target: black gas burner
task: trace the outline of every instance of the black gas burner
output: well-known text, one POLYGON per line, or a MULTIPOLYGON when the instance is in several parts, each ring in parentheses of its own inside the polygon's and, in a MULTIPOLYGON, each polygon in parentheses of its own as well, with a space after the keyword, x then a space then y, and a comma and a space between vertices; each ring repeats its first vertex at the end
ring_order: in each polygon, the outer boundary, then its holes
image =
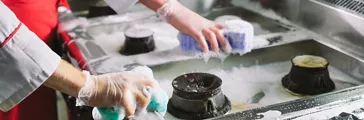
POLYGON ((321 57, 309 55, 303 55, 301 56, 296 56, 292 61, 292 66, 290 71, 287 75, 282 78, 282 84, 289 92, 300 95, 316 95, 329 92, 334 90, 335 89, 335 85, 331 78, 330 79, 328 68, 329 64, 327 61, 324 66, 316 67, 306 66, 302 63, 308 63, 318 59, 322 59, 326 61, 327 60, 321 57), (305 59, 309 59, 311 61, 304 61, 305 59), (294 62, 296 61, 297 63, 294 62))
POLYGON ((168 112, 174 116, 178 118, 192 120, 201 119, 205 119, 224 115, 231 110, 231 104, 227 97, 223 94, 221 90, 222 80, 217 76, 205 73, 192 73, 188 74, 182 75, 173 80, 172 84, 174 89, 172 97, 168 104, 168 112))
POLYGON ((133 55, 151 52, 151 51, 155 50, 155 48, 154 33, 152 30, 141 28, 130 28, 132 29, 128 29, 125 33, 125 37, 126 37, 124 45, 119 52, 124 55, 133 55))
POLYGON ((361 120, 359 118, 354 115, 349 113, 344 112, 342 113, 338 116, 333 117, 328 120, 361 120))

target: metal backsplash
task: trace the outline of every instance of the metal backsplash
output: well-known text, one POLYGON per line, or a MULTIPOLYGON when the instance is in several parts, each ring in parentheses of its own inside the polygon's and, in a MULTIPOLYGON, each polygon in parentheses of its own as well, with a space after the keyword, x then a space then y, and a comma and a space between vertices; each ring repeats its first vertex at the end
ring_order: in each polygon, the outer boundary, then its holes
POLYGON ((354 55, 363 59, 364 59, 364 0, 279 0, 281 1, 279 9, 275 9, 276 12, 290 20, 292 22, 300 26, 308 29, 320 35, 329 39, 334 44, 339 44, 344 45, 349 47, 346 48, 351 50, 349 51, 357 51, 354 55))
POLYGON ((344 44, 350 45, 359 50, 362 50, 362 46, 364 45, 364 14, 362 14, 364 7, 363 1, 355 0, 300 0, 300 10, 296 20, 294 21, 299 24, 322 35, 330 38, 344 44))
POLYGON ((364 1, 360 0, 316 0, 322 2, 335 7, 352 13, 355 14, 363 16, 364 14, 364 1))

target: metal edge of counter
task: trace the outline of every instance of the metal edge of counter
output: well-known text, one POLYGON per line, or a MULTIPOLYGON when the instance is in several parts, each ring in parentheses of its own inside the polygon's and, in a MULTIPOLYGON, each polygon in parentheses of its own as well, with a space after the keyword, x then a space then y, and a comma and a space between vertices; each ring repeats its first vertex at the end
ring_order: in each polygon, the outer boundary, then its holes
MULTIPOLYGON (((276 104, 271 105, 253 109, 248 110, 230 114, 220 117, 212 119, 215 120, 234 120, 238 119, 245 120, 257 119, 259 114, 262 113, 273 110, 274 111, 278 111, 282 113, 281 115, 287 115, 288 113, 292 113, 305 110, 312 108, 319 107, 331 107, 336 106, 340 104, 340 102, 332 104, 329 104, 335 102, 342 100, 346 100, 350 102, 352 102, 364 99, 361 97, 358 99, 357 96, 362 96, 364 92, 364 85, 360 85, 360 86, 349 88, 328 93, 315 96, 312 96, 305 98, 295 100, 276 104)), ((286 119, 293 119, 301 117, 305 115, 311 114, 313 113, 307 113, 303 115, 291 115, 286 117, 286 119)), ((358 106, 360 107, 364 107, 364 106, 358 106)), ((314 111, 317 112, 321 112, 319 111, 314 111)))

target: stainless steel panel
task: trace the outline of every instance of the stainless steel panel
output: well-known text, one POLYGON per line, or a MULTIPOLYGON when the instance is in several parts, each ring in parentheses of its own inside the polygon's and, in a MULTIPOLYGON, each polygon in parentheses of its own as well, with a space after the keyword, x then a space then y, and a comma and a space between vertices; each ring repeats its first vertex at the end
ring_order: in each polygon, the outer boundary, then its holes
MULTIPOLYGON (((298 25, 314 32, 317 34, 327 38, 331 42, 334 44, 338 44, 348 46, 349 51, 364 51, 363 47, 364 45, 364 16, 363 18, 364 7, 363 0, 282 0, 281 8, 274 10, 279 14, 285 17, 290 20, 294 23, 298 25)), ((357 53, 356 56, 364 56, 363 54, 357 53)))
POLYGON ((301 11, 298 22, 305 27, 327 37, 334 38, 339 39, 337 40, 347 41, 354 44, 358 43, 363 45, 364 25, 364 18, 354 14, 335 7, 335 6, 330 5, 314 0, 301 0, 301 11))

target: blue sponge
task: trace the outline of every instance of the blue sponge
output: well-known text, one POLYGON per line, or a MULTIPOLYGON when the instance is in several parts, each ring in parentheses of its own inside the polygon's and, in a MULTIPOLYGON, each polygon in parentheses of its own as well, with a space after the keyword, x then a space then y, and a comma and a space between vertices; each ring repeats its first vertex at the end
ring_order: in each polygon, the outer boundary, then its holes
MULTIPOLYGON (((224 27, 223 29, 225 38, 227 39, 230 46, 231 46, 232 52, 234 52, 243 53, 250 52, 253 47, 254 30, 252 25, 248 22, 241 20, 229 20, 224 22, 224 27)), ((178 38, 180 42, 180 46, 183 52, 202 52, 202 50, 199 46, 196 40, 192 37, 188 35, 183 33, 179 33, 178 38)), ((209 44, 207 41, 210 51, 211 49, 210 42, 209 44)), ((219 45, 220 49, 221 48, 223 46, 219 45)))

